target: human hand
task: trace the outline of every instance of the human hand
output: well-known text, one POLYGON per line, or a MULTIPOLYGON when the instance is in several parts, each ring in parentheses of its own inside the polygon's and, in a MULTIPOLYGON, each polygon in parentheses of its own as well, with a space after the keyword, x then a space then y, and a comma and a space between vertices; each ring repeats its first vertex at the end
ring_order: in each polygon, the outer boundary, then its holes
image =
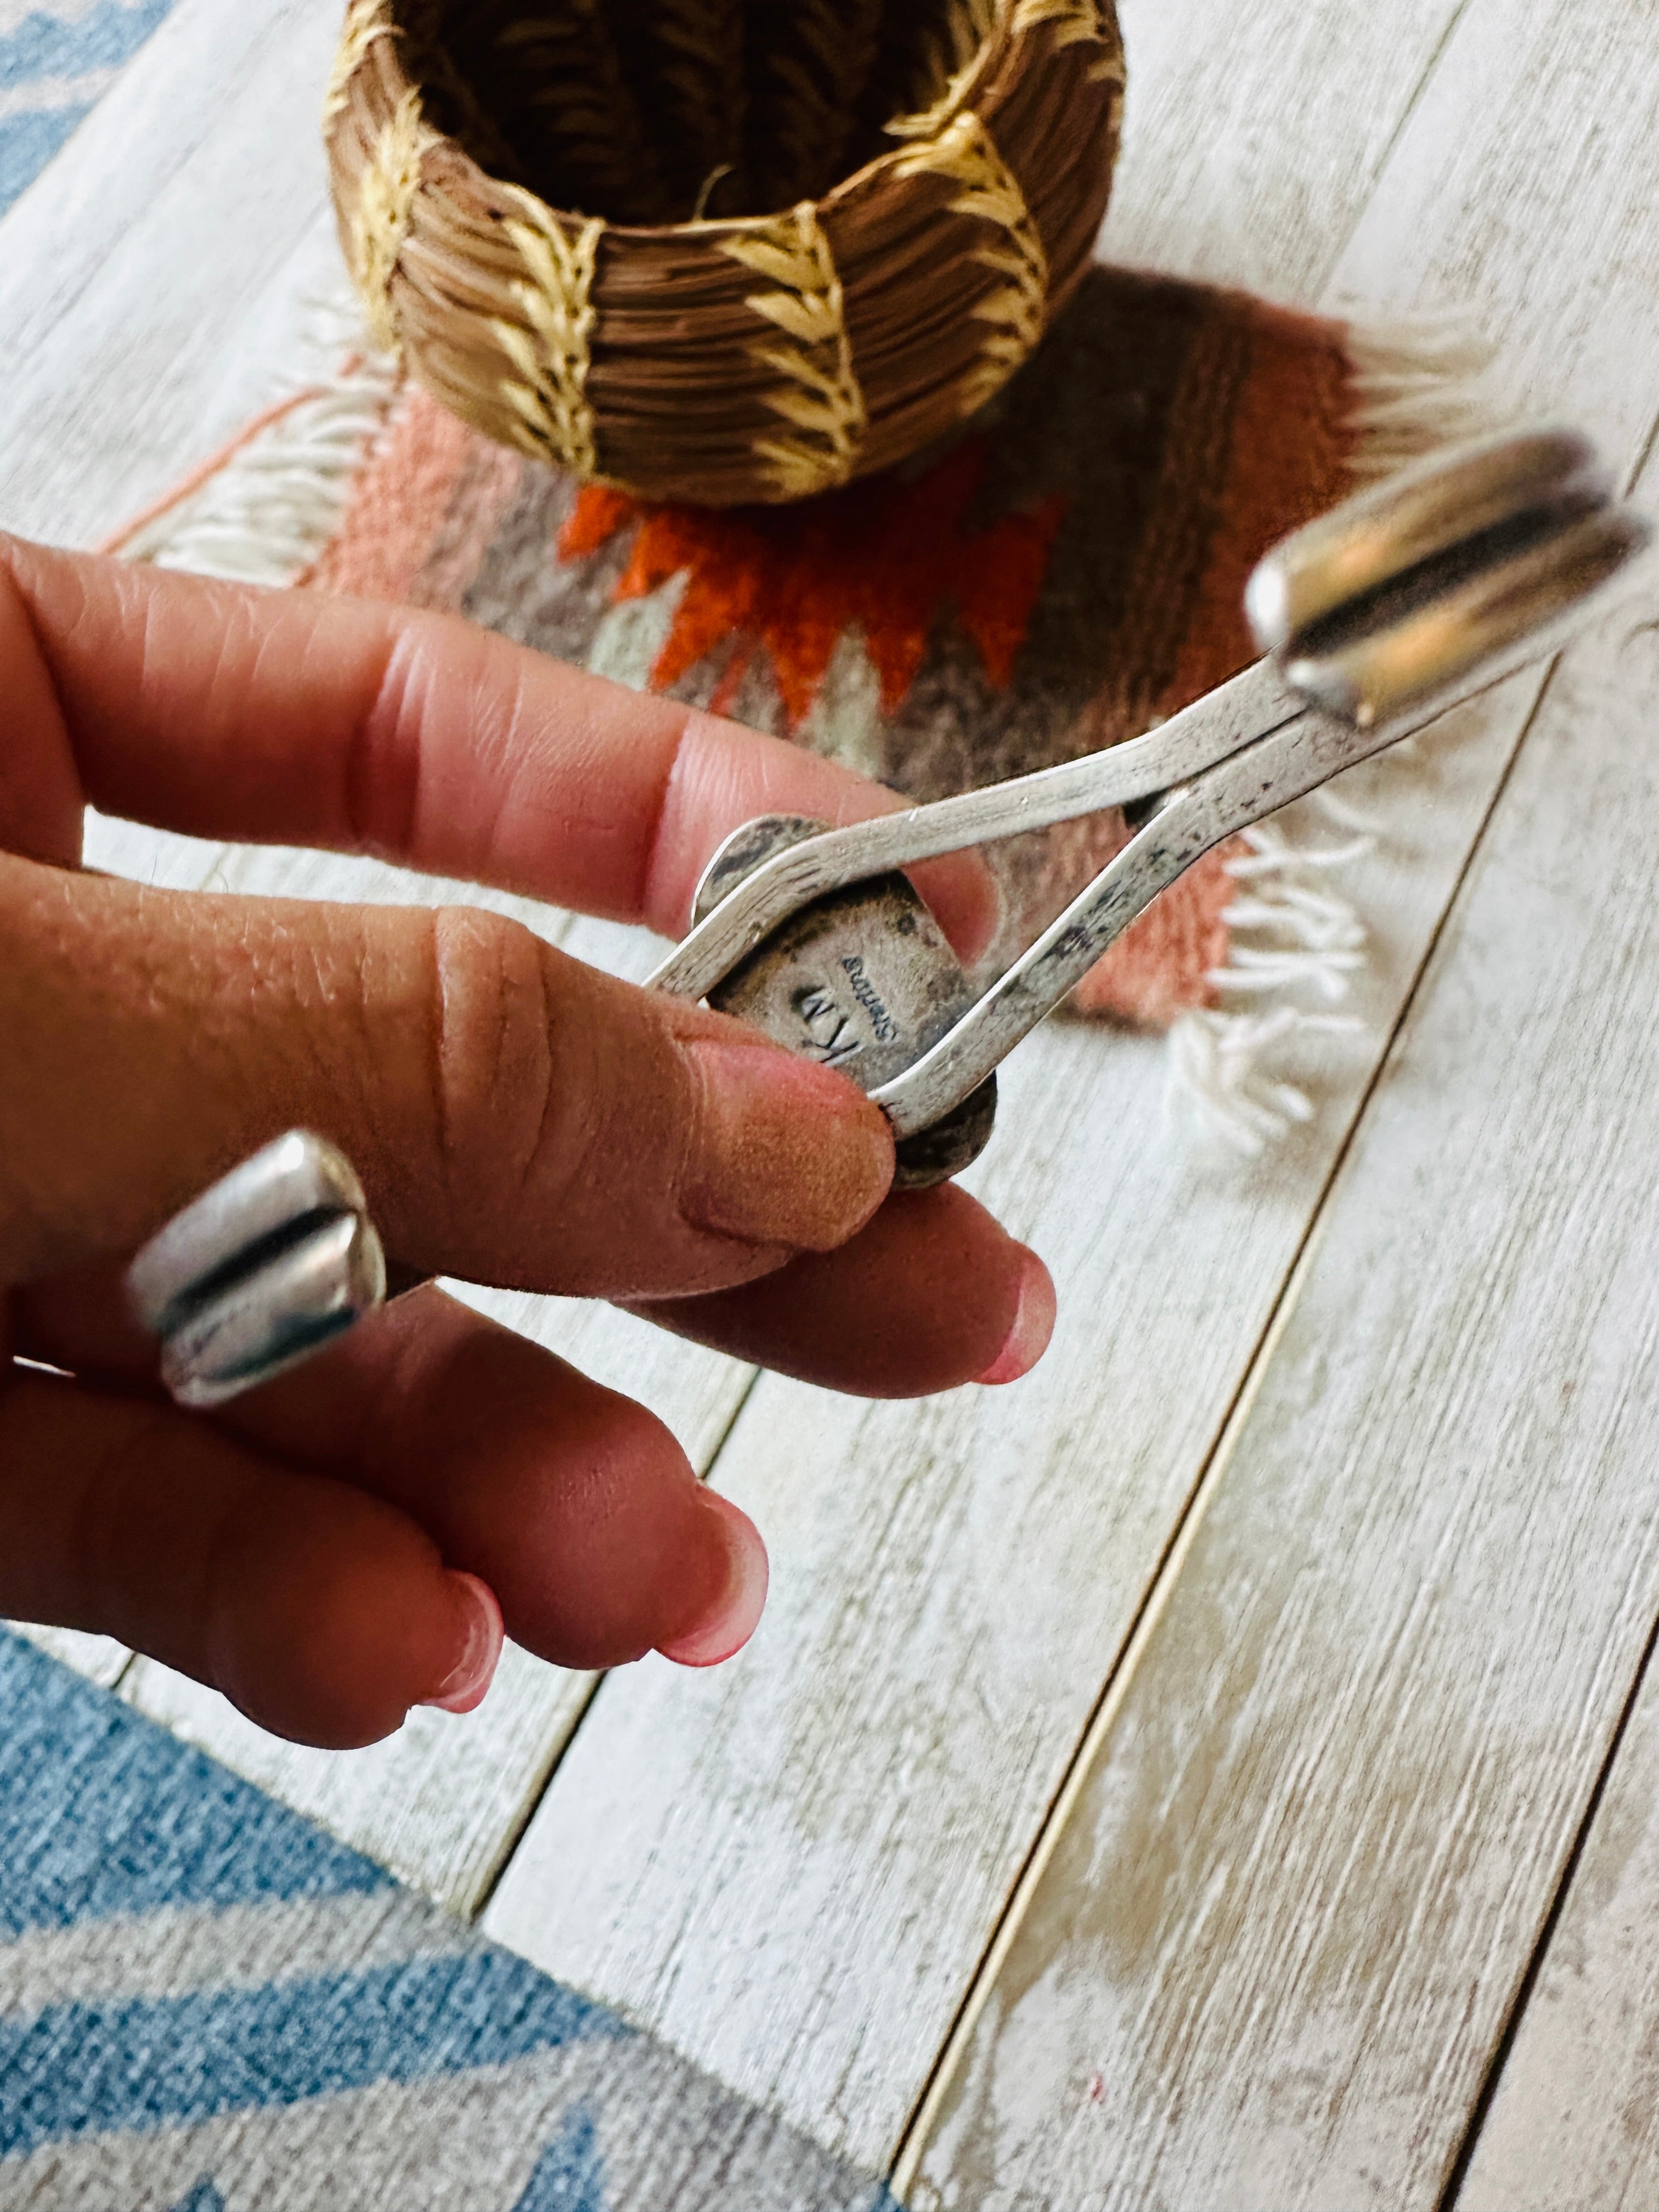
MULTIPOLYGON (((904 1395, 1024 1373, 1047 1343, 1054 1296, 1042 1265, 957 1188, 888 1195, 893 1154, 886 1121, 844 1078, 790 1056, 724 1017, 606 978, 490 914, 175 894, 77 872, 84 805, 191 834, 361 851, 671 932, 684 926, 702 862, 731 828, 763 811, 849 821, 896 805, 889 794, 787 744, 605 684, 455 621, 300 593, 260 593, 0 540, 0 1613, 110 1633, 216 1686, 272 1731, 337 1747, 374 1741, 421 1701, 469 1711, 487 1688, 503 1632, 558 1664, 605 1668, 655 1649, 687 1664, 713 1663, 747 1640, 765 1596, 765 1550, 745 1516, 698 1483, 673 1437, 646 1411, 428 1286, 386 1309, 316 1360, 206 1418, 173 1408, 118 1294, 125 1258, 207 1182, 289 1126, 316 1128, 356 1164, 389 1254, 421 1272, 626 1303, 684 1334, 815 1382, 871 1395, 904 1395)), ((978 861, 935 862, 916 878, 964 954, 987 940, 994 902, 978 861)))

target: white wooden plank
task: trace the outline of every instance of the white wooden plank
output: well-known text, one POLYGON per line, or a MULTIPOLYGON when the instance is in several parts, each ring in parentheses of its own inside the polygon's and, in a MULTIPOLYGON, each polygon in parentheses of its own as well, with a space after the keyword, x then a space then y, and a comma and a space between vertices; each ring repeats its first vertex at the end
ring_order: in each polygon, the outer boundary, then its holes
POLYGON ((101 1687, 113 1688, 131 1656, 125 1646, 112 1639, 71 1630, 10 1621, 4 1626, 73 1670, 101 1687))
POLYGON ((1649 424, 1655 354, 1656 150, 1651 126, 1659 70, 1651 14, 1641 0, 1602 0, 1594 9, 1565 10, 1547 0, 1470 0, 1394 152, 1382 188, 1335 269, 1332 295, 1363 302, 1408 295, 1434 307, 1474 307, 1480 328, 1499 345, 1494 374, 1499 396, 1523 414, 1570 405, 1575 418, 1620 455, 1637 450, 1649 424))
MULTIPOLYGON (((1295 1207, 1291 1207, 1291 1224, 1267 1219, 1265 1232, 1255 1237, 1240 1234, 1238 1222, 1231 1224, 1231 1237, 1219 1236, 1197 1252, 1194 1261, 1200 1266, 1213 1261, 1218 1257, 1231 1258, 1242 1263, 1246 1277, 1253 1277, 1253 1269, 1259 1265, 1264 1267, 1264 1284, 1272 1279, 1273 1268, 1282 1268, 1285 1255, 1293 1243, 1293 1220, 1295 1207)), ((1316 103, 1310 100, 1307 118, 1308 130, 1296 134, 1299 159, 1306 155, 1308 175, 1316 178, 1321 173, 1319 161, 1328 156, 1329 149, 1339 142, 1336 135, 1339 126, 1342 132, 1352 132, 1353 109, 1344 113, 1340 99, 1329 101, 1330 114, 1324 114, 1325 100, 1316 103), (1322 129, 1326 134, 1322 141, 1318 135, 1322 129)), ((1206 204, 1196 190, 1161 204, 1179 210, 1178 216, 1169 218, 1173 223, 1189 220, 1196 237, 1211 211, 1225 204, 1226 193, 1219 187, 1236 183, 1237 177, 1246 170, 1248 156, 1242 153, 1231 169, 1223 162, 1215 165, 1205 173, 1219 180, 1212 198, 1206 204)), ((1275 252, 1282 252, 1283 259, 1254 273, 1262 282, 1278 289, 1294 289, 1300 270, 1318 265, 1318 254, 1310 254, 1305 233, 1296 238, 1287 235, 1275 252)), ((80 534, 100 526, 134 500, 112 500, 101 507, 88 495, 82 510, 91 518, 84 523, 58 525, 57 534, 80 534)), ((1201 50, 1201 22, 1182 16, 1176 23, 1177 11, 1169 11, 1169 18, 1183 39, 1189 52, 1195 54, 1201 50)), ((1291 35, 1303 11, 1280 10, 1276 21, 1269 23, 1265 17, 1258 28, 1263 39, 1276 32, 1282 36, 1291 35)), ((1097 1392, 1079 1401, 1081 1407, 1098 1418, 1109 1418, 1110 1399, 1097 1392)), ((1384 296, 1399 300, 1411 295, 1410 285, 1384 283, 1380 288, 1384 296)), ((1316 1184, 1319 1154, 1316 1146, 1311 1155, 1312 1169, 1305 1183, 1296 1185, 1304 1196, 1316 1184)), ((1075 1151, 1069 1164, 1092 1166, 1097 1156, 1081 1146, 1075 1151)), ((1122 1132, 1126 1141, 1136 1135, 1145 1138, 1151 1134, 1144 1121, 1137 1125, 1132 1119, 1122 1132)), ((60 377, 75 374, 75 358, 72 353, 67 353, 54 372, 60 377)), ((172 454, 166 455, 169 465, 152 471, 153 483, 163 481, 174 471, 172 454)), ((1190 127, 1196 132, 1208 128, 1207 119, 1193 112, 1190 127)), ((1157 1253, 1156 1241, 1143 1241, 1139 1250, 1143 1259, 1157 1253)), ((1095 1041, 1071 1041, 1085 1051, 1095 1052, 1099 1049, 1095 1041)), ((1188 1445, 1201 1435, 1202 1422, 1194 1421, 1188 1445)), ((1217 1403, 1224 1397, 1226 1392, 1214 1390, 1215 1374, 1208 1378, 1217 1403)), ((1135 1264, 1135 1238, 1131 1236, 1127 1264, 1135 1264)), ((1158 1213, 1159 1194, 1153 1193, 1153 1202, 1147 1211, 1155 1217, 1158 1213)), ((1161 257, 1169 262, 1179 262, 1179 252, 1168 252, 1161 257)), ((54 513, 68 513, 74 503, 60 501, 54 513)), ((176 456, 181 461, 189 459, 197 448, 195 445, 176 456)), ((1103 1287, 1104 1270, 1097 1270, 1095 1287, 1103 1287)), ((185 411, 181 406, 172 428, 175 434, 185 411)), ((1133 197, 1120 200, 1120 206, 1133 210, 1134 203, 1133 197)), ((104 479, 94 485, 94 491, 100 495, 106 487, 104 479)), ((1259 1314, 1260 1305, 1251 1309, 1248 1297, 1243 1302, 1247 1310, 1259 1314)), ((1192 257, 1192 265, 1200 265, 1202 256, 1195 252, 1192 257)), ((1489 757, 1486 763, 1486 776, 1489 781, 1493 762, 1489 757)), ((1202 1301, 1194 1301, 1199 1309, 1197 1317, 1203 1320, 1202 1301)), ((1150 1073, 1150 1054, 1142 1054, 1146 1071, 1150 1073)), ((844 1479, 844 1469, 836 1468, 836 1479, 844 1479)), ((1328 84, 1322 88, 1328 100, 1332 88, 1328 84)), ((1420 932, 1424 917, 1419 915, 1415 918, 1420 932)), ((1168 1194, 1163 1194, 1168 1212, 1176 1210, 1167 1205, 1168 1194)), ((1400 40, 1402 48, 1411 46, 1408 39, 1400 40)), ((824 1783, 822 1767, 817 1775, 818 1783, 824 1783)), ((156 453, 159 457, 164 439, 158 441, 156 453)), ((1103 1107, 1112 1103, 1109 1097, 1102 1097, 1103 1107)), ((1367 57, 1372 62, 1377 58, 1374 50, 1367 57)), ((1319 218, 1320 210, 1316 206, 1313 211, 1316 221, 1319 218)), ((1028 1394, 1036 1388, 1036 1384, 1025 1386, 1028 1394)), ((1131 33, 1134 36, 1135 26, 1132 13, 1131 33)), ((1280 118, 1275 117, 1275 131, 1279 127, 1280 118)), ((1501 750, 1501 744, 1494 744, 1494 753, 1501 750)), ((1307 1170, 1310 1161, 1304 1159, 1303 1168, 1307 1170)), ((1391 26, 1390 39, 1398 36, 1391 26)), ((1143 70, 1139 82, 1144 84, 1146 78, 1143 70)), ((1126 244, 1122 250, 1132 251, 1132 245, 1126 244)), ((1241 115, 1237 127, 1243 127, 1243 118, 1241 115)), ((52 526, 41 522, 34 526, 44 527, 52 526)), ((1473 818, 1473 809, 1464 818, 1473 818)), ((949 1602, 949 1593, 940 1602, 949 1602)), ((1012 1492, 1005 1492, 1004 1503, 1012 1492)), ((1133 234, 1126 230, 1125 236, 1127 240, 1133 234)), ((1180 111, 1178 102, 1171 112, 1180 111)), ((171 389, 184 390, 183 384, 171 389)), ((195 373, 199 374, 200 364, 197 363, 195 373)), ((1232 273, 1239 273, 1237 263, 1232 273)), ((1200 1376, 1200 1389, 1206 1378, 1200 1376)), ((1016 1817, 1010 1826, 1018 1825, 1016 1817)), ((232 427, 227 419, 224 427, 232 427)), ((1182 1192, 1190 1199, 1190 1191, 1182 1192)), ((1226 131, 1216 135, 1225 137, 1226 131)), ((106 348, 105 359, 110 358, 106 348)), ((1254 1224, 1260 1231, 1261 1223, 1254 1224)))
POLYGON ((121 1692, 133 1705, 464 1916, 474 1910, 592 1691, 592 1677, 550 1668, 509 1643, 488 1698, 474 1716, 457 1717, 423 1708, 412 1713, 394 1736, 362 1751, 329 1753, 292 1744, 266 1734, 210 1690, 146 1658, 135 1659, 121 1692))
POLYGON ((230 849, 216 842, 164 833, 88 809, 83 836, 83 862, 88 867, 163 889, 195 889, 216 881, 230 849))
MULTIPOLYGON (((1358 1093, 1356 1065, 1318 1130, 1253 1180, 1195 1183, 1157 1126, 1152 1049, 1121 1040, 1054 1034, 1011 1067, 1005 1131, 980 1187, 1056 1266, 1061 1327, 1046 1368, 1006 1398, 892 1409, 852 1407, 764 1380, 738 1424, 715 1477, 760 1520, 775 1548, 770 1617, 738 1663, 702 1681, 647 1669, 605 1686, 485 1917, 491 1933, 650 2024, 714 2070, 865 2161, 890 2156, 1195 1475, 1250 1359, 1358 1093)), ((1654 188, 1639 9, 1581 25, 1575 111, 1543 123, 1563 84, 1543 72, 1558 44, 1547 6, 1492 2, 1445 50, 1462 84, 1454 135, 1472 184, 1462 200, 1422 187, 1451 120, 1418 104, 1333 288, 1395 309, 1447 297, 1449 270, 1521 353, 1510 390, 1590 416, 1633 457, 1653 381, 1625 396, 1630 361, 1653 357, 1659 321, 1619 215, 1654 188), (1508 271, 1477 181, 1492 161, 1557 250, 1508 271), (1629 341, 1615 359, 1594 343, 1604 317, 1629 341), (1586 147, 1563 167, 1558 143, 1577 129, 1586 147)), ((1453 786, 1389 815, 1415 846, 1387 890, 1361 883, 1363 910, 1393 913, 1395 934, 1372 1011, 1387 1018, 1432 930, 1532 693, 1522 686, 1440 770, 1453 786)), ((1341 129, 1370 87, 1332 75, 1305 127, 1341 129)), ((1038 2094, 1073 2081, 1055 2051, 1024 2051, 1038 2094)))
POLYGON ((1659 2109, 1654 2095, 1654 2058, 1659 2026, 1659 1685, 1650 1668, 1511 2049, 1455 2204, 1462 2212, 1629 2212, 1659 2203, 1659 2109))
MULTIPOLYGON (((161 197, 182 174, 196 173, 239 88, 272 75, 288 76, 297 37, 312 70, 340 13, 329 0, 270 0, 261 9, 238 8, 232 0, 179 0, 100 99, 95 112, 0 221, 0 253, 9 275, 8 319, 0 339, 0 366, 11 375, 58 319, 94 282, 103 264, 132 232, 143 227, 161 197)), ((255 164, 270 152, 257 131, 246 141, 246 157, 255 164)))
MULTIPOLYGON (((928 2118, 914 2206, 1428 2207, 1439 2202, 1659 1609, 1659 1515, 1650 1477, 1659 1422, 1659 1292, 1650 1260, 1659 1224, 1659 1035, 1648 1015, 1659 929, 1651 890, 1659 784, 1650 736, 1659 675, 1653 607, 1571 655, 1526 744, 1323 1220, 1305 1280, 1237 1437, 1212 1474, 1178 1571, 1161 1585, 1141 1648, 1103 1706, 1073 1796, 1012 1914, 994 1974, 928 2118)), ((1610 2081, 1582 2051, 1542 2107, 1526 2101, 1589 2011, 1582 1986, 1567 2010, 1547 2011, 1470 2203, 1636 2204, 1585 2180, 1580 2142, 1548 2127, 1571 2108, 1627 2178, 1644 2170, 1610 2081)), ((1626 1798, 1583 1908, 1595 1914, 1635 1841, 1626 1798)), ((1618 1909, 1599 1922, 1601 1956, 1617 1938, 1618 1909)))
MULTIPOLYGON (((1368 204, 1382 166, 1441 46, 1468 0, 1407 0, 1387 9, 1341 3, 1289 9, 1278 0, 1237 0, 1220 17, 1212 8, 1119 0, 1129 66, 1123 160, 1103 237, 1106 257, 1220 284, 1248 286, 1297 303, 1317 300, 1346 238, 1368 204)), ((1382 297, 1400 296, 1385 270, 1382 297)))
POLYGON ((162 832, 88 811, 84 855, 88 866, 163 888, 381 904, 466 903, 514 919, 551 944, 562 943, 573 919, 562 910, 531 899, 451 878, 427 875, 375 860, 304 848, 217 843, 162 832))
POLYGON ((239 0, 182 0, 63 152, 0 222, 8 314, 0 344, 0 524, 62 543, 95 540, 164 490, 293 378, 294 332, 307 297, 339 292, 339 254, 325 219, 318 114, 340 14, 336 0, 290 0, 249 9, 239 0))

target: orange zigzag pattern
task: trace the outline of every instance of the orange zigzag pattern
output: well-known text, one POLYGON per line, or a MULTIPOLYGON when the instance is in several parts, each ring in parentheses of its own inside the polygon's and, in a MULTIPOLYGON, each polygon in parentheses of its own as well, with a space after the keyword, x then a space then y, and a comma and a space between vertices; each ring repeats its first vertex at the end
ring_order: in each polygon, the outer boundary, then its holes
POLYGON ((881 477, 800 506, 720 510, 649 503, 605 488, 584 486, 558 538, 564 559, 595 553, 627 526, 636 526, 628 564, 615 589, 618 601, 644 597, 683 572, 690 578, 651 678, 659 691, 672 686, 729 641, 736 641, 714 704, 728 705, 757 647, 766 648, 791 730, 798 728, 812 707, 842 635, 856 629, 879 678, 884 712, 895 714, 916 679, 936 623, 951 610, 978 648, 988 680, 1000 690, 1010 682, 1041 590, 1066 501, 1056 495, 976 531, 969 519, 988 458, 983 440, 967 439, 919 477, 881 477))

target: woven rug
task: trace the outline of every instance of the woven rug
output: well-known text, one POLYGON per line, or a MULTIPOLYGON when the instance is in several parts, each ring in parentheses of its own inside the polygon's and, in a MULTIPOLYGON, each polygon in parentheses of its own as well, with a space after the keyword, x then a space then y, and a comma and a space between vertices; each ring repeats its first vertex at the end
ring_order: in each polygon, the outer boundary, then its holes
MULTIPOLYGON (((1254 656, 1241 605, 1249 569, 1273 541, 1375 476, 1477 419, 1468 340, 1447 331, 1377 333, 1287 312, 1240 294, 1098 266, 1021 374, 963 434, 896 471, 793 507, 714 510, 654 504, 576 481, 471 432, 386 361, 356 352, 279 403, 112 544, 134 556, 249 581, 295 583, 458 611, 550 654, 790 738, 922 800, 1048 764, 1139 733, 1238 670, 1254 656)), ((1310 1037, 1354 1026, 1341 1004, 1364 958, 1365 929, 1332 879, 1361 848, 1322 799, 1304 806, 1311 836, 1268 823, 1207 856, 1157 902, 1081 986, 1075 1012, 1173 1031, 1172 1076, 1215 1131, 1251 1152, 1315 1108, 1273 1066, 1287 1038, 1305 1066, 1310 1037)), ((995 848, 1008 918, 985 972, 1006 963, 1121 843, 1123 825, 1111 814, 995 848)))
POLYGON ((383 1871, 20 1640, 0 1639, 0 2203, 10 2212, 866 2212, 892 2203, 884 2189, 724 2088, 604 2008, 559 1985, 395 1884, 383 1871))

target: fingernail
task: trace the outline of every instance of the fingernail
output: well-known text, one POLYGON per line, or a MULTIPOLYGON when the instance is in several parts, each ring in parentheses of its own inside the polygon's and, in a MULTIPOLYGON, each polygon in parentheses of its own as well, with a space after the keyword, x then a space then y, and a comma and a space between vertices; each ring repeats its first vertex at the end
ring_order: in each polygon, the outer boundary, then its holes
POLYGON ((764 1610, 770 1570, 764 1544, 754 1527, 740 1511, 711 1492, 703 1493, 705 1504, 715 1512, 728 1557, 728 1576, 720 1594, 704 1616, 672 1641, 658 1647, 662 1655, 676 1663, 690 1668, 711 1667, 730 1658, 749 1641, 764 1610))
POLYGON ((1057 1315, 1056 1292, 1048 1270, 1035 1253, 1024 1253, 1017 1308, 1012 1327, 995 1362, 975 1379, 985 1385, 1010 1383, 1024 1376, 1037 1364, 1049 1343, 1057 1315))
POLYGON ((462 1655, 435 1694, 421 1702, 447 1712, 460 1714, 472 1711, 483 1702, 495 1673, 504 1639, 504 1626, 499 1604, 492 1589, 477 1577, 454 1571, 448 1575, 465 1621, 465 1644, 462 1655))
POLYGON ((775 1046, 699 1039, 688 1048, 705 1084, 697 1155, 689 1163, 681 1197, 682 1212, 693 1224, 761 1244, 826 1251, 845 1242, 875 1212, 890 1185, 894 1146, 886 1118, 843 1077, 775 1046))

